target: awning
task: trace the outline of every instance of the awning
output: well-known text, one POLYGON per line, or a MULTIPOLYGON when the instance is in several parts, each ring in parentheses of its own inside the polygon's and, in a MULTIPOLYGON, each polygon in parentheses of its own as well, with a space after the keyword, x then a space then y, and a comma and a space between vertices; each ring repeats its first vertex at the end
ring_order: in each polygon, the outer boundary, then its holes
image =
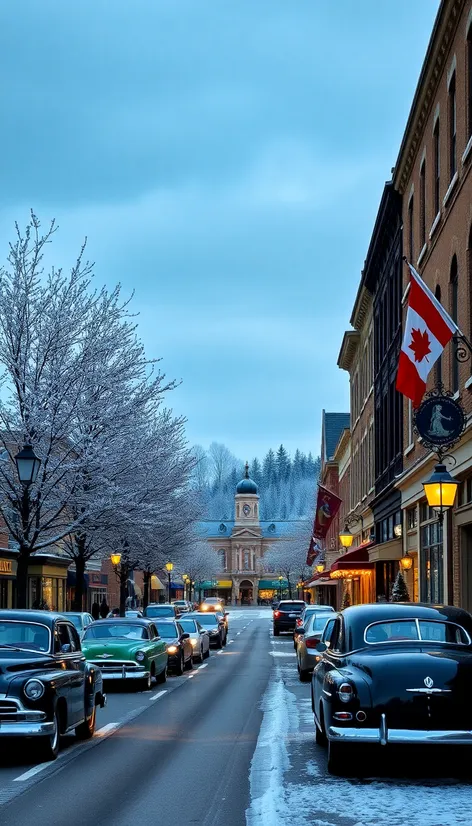
POLYGON ((350 551, 342 555, 331 565, 330 574, 331 578, 338 578, 345 571, 353 573, 357 571, 360 573, 374 569, 374 563, 369 560, 369 548, 373 546, 375 542, 369 542, 350 551))
POLYGON ((324 573, 317 578, 312 580, 303 587, 308 588, 317 587, 325 585, 336 585, 335 580, 327 577, 324 573))
POLYGON ((284 589, 288 589, 288 581, 284 578, 280 583, 278 579, 263 579, 259 581, 258 586, 259 590, 276 590, 280 588, 284 589))
POLYGON ((165 587, 157 575, 152 575, 151 578, 151 590, 165 590, 165 587))

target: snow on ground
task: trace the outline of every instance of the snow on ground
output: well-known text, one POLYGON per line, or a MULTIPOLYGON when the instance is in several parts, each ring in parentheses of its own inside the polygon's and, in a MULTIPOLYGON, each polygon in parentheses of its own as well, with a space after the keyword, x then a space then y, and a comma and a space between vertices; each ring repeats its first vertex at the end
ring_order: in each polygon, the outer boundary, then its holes
MULTIPOLYGON (((326 751, 315 744, 309 689, 297 682, 295 664, 275 658, 271 679, 262 701, 263 720, 250 771, 250 805, 246 813, 246 826, 455 826, 472 824, 472 784, 453 778, 390 777, 361 779, 348 779, 332 777, 326 773, 326 751)), ((403 759, 406 767, 409 760, 415 765, 411 752, 406 749, 403 759)))

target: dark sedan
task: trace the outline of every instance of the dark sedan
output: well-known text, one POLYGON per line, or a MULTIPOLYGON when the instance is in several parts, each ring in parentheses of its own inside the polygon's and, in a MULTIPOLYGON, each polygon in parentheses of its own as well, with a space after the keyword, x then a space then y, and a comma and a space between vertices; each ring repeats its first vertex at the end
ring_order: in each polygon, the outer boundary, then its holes
POLYGON ((350 607, 336 616, 329 639, 319 644, 320 662, 315 666, 312 681, 312 707, 314 712, 317 743, 328 743, 328 770, 334 774, 342 774, 359 768, 355 750, 358 744, 386 745, 393 744, 440 744, 472 746, 472 714, 470 700, 472 680, 472 616, 463 610, 451 607, 416 604, 385 603, 350 607))
POLYGON ((159 620, 155 622, 159 635, 165 642, 167 647, 168 661, 168 669, 173 671, 176 675, 181 675, 185 669, 191 670, 193 667, 193 648, 189 633, 185 631, 178 621, 166 620, 159 620))
POLYGON ((281 600, 273 613, 273 632, 274 636, 278 636, 282 632, 292 632, 295 628, 297 618, 299 618, 302 612, 306 607, 306 602, 299 600, 281 600))
POLYGON ((307 624, 309 619, 313 614, 326 613, 334 613, 335 609, 331 606, 327 605, 318 605, 314 604, 312 605, 307 605, 296 620, 295 627, 293 633, 294 645, 295 651, 297 648, 298 635, 301 633, 300 629, 307 624))
POLYGON ((60 735, 74 732, 79 739, 91 739, 95 730, 97 706, 104 706, 106 699, 104 694, 100 669, 86 662, 78 633, 74 625, 62 615, 43 611, 14 610, 1 610, 0 615, 0 737, 35 737, 45 760, 53 760, 59 752, 60 735))
POLYGON ((226 644, 226 631, 225 624, 222 618, 219 618, 217 614, 213 612, 208 613, 198 612, 186 615, 186 618, 191 618, 195 619, 208 631, 210 638, 210 646, 220 649, 226 644))

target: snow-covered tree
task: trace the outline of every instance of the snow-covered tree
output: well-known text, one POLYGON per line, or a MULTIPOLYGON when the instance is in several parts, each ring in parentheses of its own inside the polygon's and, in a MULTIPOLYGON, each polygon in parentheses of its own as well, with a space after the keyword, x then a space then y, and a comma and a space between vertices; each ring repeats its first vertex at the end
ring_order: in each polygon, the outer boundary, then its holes
POLYGON ((391 601, 394 602, 409 602, 410 600, 409 592, 402 573, 401 570, 399 570, 392 588, 391 601))
POLYGON ((294 524, 293 534, 290 539, 280 541, 269 548, 262 560, 265 571, 276 574, 282 575, 288 580, 289 597, 292 598, 292 592, 298 581, 306 579, 310 572, 310 568, 305 564, 312 531, 312 524, 310 520, 304 520, 294 524))

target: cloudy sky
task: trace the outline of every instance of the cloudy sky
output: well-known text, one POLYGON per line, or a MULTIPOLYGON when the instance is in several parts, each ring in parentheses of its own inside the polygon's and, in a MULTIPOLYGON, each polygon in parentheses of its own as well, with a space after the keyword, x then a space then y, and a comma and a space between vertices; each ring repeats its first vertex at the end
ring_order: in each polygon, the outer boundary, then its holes
POLYGON ((289 448, 319 451, 321 410, 348 410, 348 376, 337 369, 336 360, 349 317, 384 181, 390 178, 439 0, 159 0, 17 0, 1 4, 1 130, 0 254, 3 261, 14 221, 25 222, 31 206, 45 223, 55 215, 61 228, 53 249, 56 263, 70 263, 85 234, 100 283, 122 283, 126 295, 134 288, 142 335, 149 355, 162 357, 166 375, 183 380, 173 395, 173 407, 188 417, 188 439, 206 446, 213 440, 223 441, 244 460, 282 442, 289 448))

